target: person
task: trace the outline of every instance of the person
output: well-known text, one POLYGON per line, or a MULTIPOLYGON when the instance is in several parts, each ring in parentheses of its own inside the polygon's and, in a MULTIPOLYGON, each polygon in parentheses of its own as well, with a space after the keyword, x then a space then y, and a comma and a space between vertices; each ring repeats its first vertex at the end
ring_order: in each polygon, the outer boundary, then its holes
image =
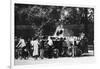
POLYGON ((52 42, 51 36, 48 36, 48 43, 46 43, 50 46, 54 45, 53 44, 53 40, 52 42))
POLYGON ((26 44, 26 50, 28 51, 24 52, 28 55, 25 55, 29 58, 31 56, 30 52, 31 48, 30 43, 30 38, 28 38, 26 44))
POLYGON ((42 41, 41 39, 40 44, 39 51, 40 49, 39 54, 40 58, 43 59, 44 57, 44 45, 45 41, 43 39, 42 41))
POLYGON ((81 40, 79 44, 80 45, 80 49, 81 49, 83 53, 88 53, 88 40, 85 35, 86 34, 82 32, 80 35, 81 40))
POLYGON ((33 37, 30 41, 30 56, 33 57, 34 46, 34 42, 33 37))
POLYGON ((15 36, 15 47, 14 45, 15 52, 14 50, 15 55, 15 59, 18 59, 18 50, 16 46, 18 43, 18 38, 19 37, 15 36))
POLYGON ((16 46, 19 50, 19 55, 22 59, 23 55, 22 52, 23 52, 26 45, 25 40, 21 37, 20 36, 18 44, 16 46))
POLYGON ((34 51, 33 52, 33 58, 34 56, 36 60, 39 55, 39 50, 38 52, 39 47, 39 43, 38 39, 36 39, 32 42, 34 51))
POLYGON ((22 48, 26 46, 25 40, 21 37, 19 39, 18 45, 17 43, 16 47, 21 47, 22 48))

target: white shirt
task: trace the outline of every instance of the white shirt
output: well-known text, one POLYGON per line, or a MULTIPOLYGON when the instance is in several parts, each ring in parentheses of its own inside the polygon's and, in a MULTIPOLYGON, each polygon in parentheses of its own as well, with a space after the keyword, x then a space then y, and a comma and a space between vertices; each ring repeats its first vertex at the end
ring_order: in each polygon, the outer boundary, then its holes
POLYGON ((51 39, 50 40, 50 35, 48 38, 48 43, 50 46, 54 44, 53 43, 51 39))
POLYGON ((31 46, 34 46, 34 41, 32 39, 30 42, 31 46))
POLYGON ((26 44, 24 40, 25 39, 20 39, 18 44, 20 44, 19 47, 23 47, 27 45, 26 44))

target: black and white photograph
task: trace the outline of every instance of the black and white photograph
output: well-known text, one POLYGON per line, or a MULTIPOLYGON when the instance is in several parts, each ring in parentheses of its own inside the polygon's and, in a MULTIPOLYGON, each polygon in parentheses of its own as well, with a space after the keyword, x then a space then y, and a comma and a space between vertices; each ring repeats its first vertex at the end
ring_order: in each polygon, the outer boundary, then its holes
POLYGON ((47 62, 56 60, 57 61, 63 60, 64 61, 69 61, 70 59, 74 59, 79 58, 79 59, 87 57, 90 58, 95 56, 95 52, 94 51, 95 47, 94 42, 94 11, 95 11, 93 7, 83 7, 69 6, 47 5, 31 4, 15 3, 14 6, 14 65, 21 65, 40 64, 47 62))

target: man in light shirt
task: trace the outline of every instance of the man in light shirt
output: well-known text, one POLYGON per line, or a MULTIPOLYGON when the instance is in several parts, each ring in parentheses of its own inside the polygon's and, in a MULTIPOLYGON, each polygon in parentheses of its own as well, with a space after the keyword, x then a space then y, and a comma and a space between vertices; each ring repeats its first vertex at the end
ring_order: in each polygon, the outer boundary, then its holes
POLYGON ((26 46, 25 40, 21 37, 19 38, 19 42, 16 47, 18 47, 22 48, 26 46))
POLYGON ((33 54, 33 58, 34 56, 37 60, 37 58, 39 55, 39 50, 38 52, 39 46, 39 42, 37 38, 36 40, 35 40, 31 42, 33 45, 33 50, 34 48, 33 54))
POLYGON ((21 37, 20 36, 18 44, 16 46, 18 49, 19 56, 22 58, 23 56, 22 52, 24 51, 24 47, 26 46, 25 40, 21 37))

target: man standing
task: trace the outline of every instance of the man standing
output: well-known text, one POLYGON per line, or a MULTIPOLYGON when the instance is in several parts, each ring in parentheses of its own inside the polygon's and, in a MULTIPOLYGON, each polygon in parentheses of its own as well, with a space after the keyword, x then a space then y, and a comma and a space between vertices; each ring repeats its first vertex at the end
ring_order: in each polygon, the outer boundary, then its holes
POLYGON ((41 39, 40 44, 39 51, 40 49, 39 54, 40 58, 43 59, 44 57, 44 45, 45 41, 43 39, 42 41, 41 39))
POLYGON ((32 42, 34 51, 33 52, 33 56, 34 58, 35 56, 36 60, 39 55, 39 50, 38 52, 39 46, 39 42, 37 38, 36 40, 35 40, 32 42))
POLYGON ((30 47, 31 45, 30 50, 30 54, 32 58, 33 56, 34 46, 34 42, 33 37, 30 42, 30 47))

